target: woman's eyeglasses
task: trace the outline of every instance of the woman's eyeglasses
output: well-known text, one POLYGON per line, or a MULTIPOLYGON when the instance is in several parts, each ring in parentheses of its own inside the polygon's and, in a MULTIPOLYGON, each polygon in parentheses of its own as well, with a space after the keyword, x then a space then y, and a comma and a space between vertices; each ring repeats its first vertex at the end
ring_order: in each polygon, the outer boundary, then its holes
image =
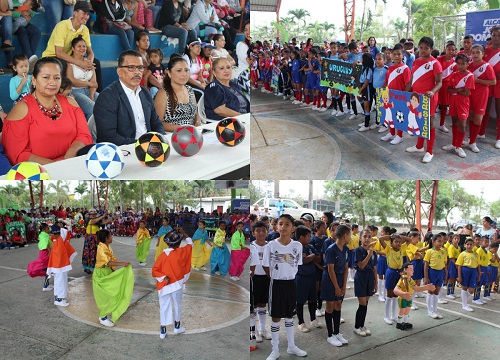
POLYGON ((143 72, 146 68, 147 67, 140 65, 142 66, 128 65, 126 66, 119 66, 119 68, 124 68, 128 69, 129 72, 135 72, 137 70, 141 72, 143 72))

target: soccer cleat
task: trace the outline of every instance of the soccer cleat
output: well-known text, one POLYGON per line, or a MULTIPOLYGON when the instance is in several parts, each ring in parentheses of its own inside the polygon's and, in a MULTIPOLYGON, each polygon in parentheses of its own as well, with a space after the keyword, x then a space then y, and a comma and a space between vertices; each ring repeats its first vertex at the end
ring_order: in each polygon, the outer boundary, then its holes
POLYGON ((403 142, 403 138, 399 136, 396 136, 390 143, 390 144, 395 145, 399 144, 399 143, 403 142))
POLYGON ((424 148, 423 147, 419 149, 415 146, 411 146, 413 147, 406 148, 406 152, 413 153, 421 153, 425 152, 424 148))
POLYGON ((449 151, 455 149, 455 146, 453 144, 450 144, 442 146, 442 150, 449 151))
POLYGON ((427 151, 421 161, 424 163, 430 163, 433 158, 433 154, 428 153, 427 151))
POLYGON ((292 347, 287 349, 287 353, 295 355, 299 357, 303 357, 307 356, 307 352, 302 350, 296 346, 295 345, 292 347))
POLYGON ((362 327, 361 329, 365 332, 367 336, 370 336, 371 335, 371 331, 366 328, 367 327, 362 327))
POLYGON ((343 344, 348 344, 348 340, 344 338, 343 338, 342 334, 338 333, 340 334, 332 335, 334 336, 343 344))
POLYGON ((113 327, 114 325, 114 323, 106 316, 102 318, 99 318, 100 324, 108 327, 113 327))
POLYGON ((342 345, 342 342, 339 341, 335 335, 333 335, 327 338, 327 342, 334 346, 339 347, 343 346, 342 345))
POLYGON ((438 126, 438 130, 439 130, 445 133, 449 133, 449 129, 445 127, 447 126, 443 125, 442 126, 438 126))
POLYGON ((160 337, 160 339, 165 339, 167 335, 166 328, 166 326, 161 326, 160 337))
POLYGON ((472 143, 467 145, 470 150, 475 153, 479 153, 480 151, 476 144, 477 143, 472 143))
POLYGON ((311 321, 310 328, 322 328, 322 326, 318 321, 316 318, 315 320, 311 321))
POLYGON ((360 132, 364 132, 370 130, 370 127, 363 126, 359 128, 358 131, 360 132))
POLYGON ((461 308, 464 310, 469 312, 473 312, 474 311, 471 307, 467 305, 467 306, 461 308))
POLYGON ((268 360, 277 360, 280 356, 279 352, 277 352, 273 350, 270 355, 265 359, 268 360))
POLYGON ((354 328, 353 332, 358 335, 364 337, 367 335, 365 331, 363 331, 363 328, 354 328))
POLYGON ((381 138, 382 141, 388 141, 393 139, 393 136, 390 132, 388 133, 382 137, 381 138))
POLYGON ((301 323, 303 324, 299 324, 298 327, 299 330, 304 333, 310 332, 310 330, 306 325, 305 323, 301 323))
POLYGON ((466 157, 466 155, 464 151, 461 147, 457 147, 456 146, 455 151, 459 157, 464 158, 466 157))
POLYGON ((388 318, 384 318, 384 322, 389 325, 392 325, 393 323, 393 321, 392 320, 388 318))

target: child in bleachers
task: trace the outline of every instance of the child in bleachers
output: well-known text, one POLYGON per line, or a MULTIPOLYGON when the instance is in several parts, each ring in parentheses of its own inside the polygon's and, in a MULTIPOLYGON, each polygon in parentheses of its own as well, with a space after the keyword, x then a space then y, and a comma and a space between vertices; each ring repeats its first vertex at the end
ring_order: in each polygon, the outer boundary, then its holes
POLYGON ((163 83, 165 75, 165 67, 162 63, 163 59, 163 53, 160 48, 155 48, 148 51, 149 58, 149 64, 145 73, 145 79, 147 79, 148 84, 147 84, 153 98, 154 99, 159 89, 163 88, 163 83))
POLYGON ((71 94, 73 85, 70 79, 65 77, 63 77, 61 81, 60 90, 59 88, 59 93, 64 96, 72 96, 71 94))
POLYGON ((11 99, 14 101, 14 105, 23 98, 27 95, 31 93, 31 86, 32 78, 30 74, 28 74, 29 66, 28 59, 26 55, 22 54, 16 54, 13 58, 13 77, 11 78, 9 86, 11 99))

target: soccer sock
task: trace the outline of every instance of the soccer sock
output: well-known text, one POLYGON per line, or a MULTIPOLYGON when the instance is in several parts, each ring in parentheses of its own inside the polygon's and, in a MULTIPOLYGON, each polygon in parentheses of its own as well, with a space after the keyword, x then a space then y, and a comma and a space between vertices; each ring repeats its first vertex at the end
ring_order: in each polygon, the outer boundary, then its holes
POLYGON ((250 319, 250 346, 253 347, 251 346, 255 347, 256 345, 256 337, 255 332, 256 328, 255 325, 255 321, 254 317, 251 316, 250 319))
POLYGON ((288 342, 288 348, 292 348, 295 346, 294 339, 294 332, 293 319, 291 318, 285 318, 285 329, 288 342))
POLYGON ((180 327, 180 321, 174 321, 174 327, 177 329, 181 328, 180 327))
POLYGON ((451 294, 455 295, 455 290, 456 282, 454 282, 453 281, 452 286, 451 294))
POLYGON ((490 115, 488 111, 483 117, 482 120, 480 128, 479 135, 485 135, 486 129, 489 119, 490 115))
POLYGON ((383 279, 378 279, 378 287, 379 297, 383 297, 383 279))
POLYGON ((390 127, 389 125, 389 130, 391 135, 394 136, 396 133, 396 131, 394 127, 390 127))
POLYGON ((479 299, 479 295, 480 287, 476 286, 474 290, 473 299, 473 300, 477 300, 479 299))
POLYGON ((361 327, 364 327, 365 325, 365 321, 367 313, 367 305, 365 306, 361 306, 363 305, 360 306, 362 311, 361 318, 361 327))
POLYGON ((321 95, 317 97, 317 108, 321 108, 322 105, 321 104, 322 96, 321 95))
POLYGON ((327 107, 327 95, 325 94, 322 95, 323 103, 323 107, 327 107))
POLYGON ((271 324, 271 340, 273 351, 278 352, 279 352, 279 338, 280 324, 281 323, 272 321, 271 324))
POLYGON ((321 294, 321 290, 318 290, 317 293, 317 309, 320 310, 322 309, 322 303, 321 294))
POLYGON ((337 111, 338 110, 337 97, 332 97, 332 105, 334 109, 335 110, 337 111))
POLYGON ((391 319, 396 319, 398 310, 398 306, 397 297, 393 297, 395 298, 392 298, 392 304, 391 302, 392 308, 392 315, 391 319))
POLYGON ((315 312, 316 308, 316 306, 315 302, 308 302, 308 308, 311 321, 314 321, 316 318, 315 312))
POLYGON ((412 296, 412 300, 411 300, 413 305, 414 305, 415 297, 416 293, 417 292, 413 291, 412 296))
POLYGON ((446 112, 446 108, 440 108, 440 126, 443 126, 445 123, 446 112))
POLYGON ((417 140, 416 148, 421 149, 422 149, 424 145, 424 141, 425 139, 421 137, 418 137, 417 140))
POLYGON ((309 94, 305 94, 305 100, 307 105, 311 104, 310 103, 310 96, 309 94))
POLYGON ((452 145, 456 147, 457 140, 458 136, 458 126, 452 125, 452 145))
POLYGON ((468 296, 467 291, 462 289, 461 291, 461 295, 462 305, 463 307, 467 307, 467 300, 468 296))
POLYGON ((304 304, 301 304, 297 303, 296 307, 296 311, 299 325, 303 323, 304 323, 303 308, 304 304))
POLYGON ((359 305, 358 308, 357 312, 356 310, 355 327, 357 329, 363 327, 366 315, 367 306, 359 305))
POLYGON ((298 100, 302 102, 303 98, 303 94, 302 90, 299 90, 298 92, 299 98, 298 100))
POLYGON ((403 323, 408 323, 409 317, 409 315, 403 315, 403 323))
POLYGON ((475 143, 480 129, 480 125, 476 125, 473 121, 469 122, 469 137, 470 139, 469 144, 471 144, 475 143))
POLYGON ((352 99, 354 100, 351 100, 351 107, 355 115, 358 115, 356 103, 356 99, 352 99))
POLYGON ((385 318, 390 319, 391 317, 391 306, 392 298, 387 298, 385 304, 385 318))
POLYGON ((403 137, 403 133, 402 130, 398 130, 397 133, 398 136, 402 138, 403 137))
MULTIPOLYGON (((427 147, 426 151, 430 154, 432 155, 433 153, 433 148, 436 136, 436 129, 434 128, 433 127, 430 131, 430 138, 431 139, 427 140, 427 147)), ((422 143, 423 142, 423 138, 418 137, 420 138, 418 139, 422 139, 422 143)), ((418 149, 418 144, 417 147, 418 149)))
POLYGON ((455 146, 461 148, 462 146, 463 141, 465 137, 465 132, 462 132, 458 130, 457 135, 458 135, 457 139, 456 144, 455 146))
POLYGON ((500 118, 497 117, 496 121, 497 129, 497 136, 496 140, 500 140, 500 118))
MULTIPOLYGON (((352 109, 351 108, 351 103, 349 98, 347 98, 346 101, 346 105, 348 110, 352 109)), ((341 103, 342 105, 342 101, 341 99, 341 103)))
POLYGON ((335 335, 339 334, 340 321, 341 315, 341 311, 339 310, 333 310, 333 324, 334 328, 333 333, 335 335))
POLYGON ((427 294, 426 299, 426 303, 428 310, 428 314, 431 314, 433 312, 432 309, 432 296, 431 294, 427 294))
POLYGON ((398 315, 397 319, 397 323, 399 324, 403 323, 403 317, 398 315))
POLYGON ((256 310, 258 315, 260 330, 261 332, 265 331, 266 319, 266 309, 261 307, 257 307, 256 310))
POLYGON ((437 295, 433 295, 433 312, 436 313, 437 311, 439 296, 437 295))
POLYGON ((316 106, 317 98, 317 96, 313 96, 313 101, 312 105, 315 106, 316 106))
POLYGON ((339 97, 341 96, 337 97, 337 100, 336 98, 338 105, 338 110, 342 112, 343 114, 344 110, 343 108, 342 99, 339 97))
POLYGON ((449 283, 447 285, 447 295, 450 295, 451 293, 451 289, 452 285, 453 284, 449 283))
POLYGON ((385 287, 385 279, 383 279, 383 294, 384 298, 387 298, 387 289, 385 287))
POLYGON ((333 334, 333 317, 332 313, 325 312, 325 318, 326 328, 327 326, 328 337, 331 337, 333 334))
MULTIPOLYGON (((366 110, 364 114, 365 116, 365 127, 369 127, 370 119, 370 112, 366 112, 366 110)), ((351 270, 350 268, 349 271, 351 273, 351 270)), ((353 275, 350 274, 350 275, 351 276, 353 275)), ((352 277, 350 277, 352 278, 354 277, 352 277)))

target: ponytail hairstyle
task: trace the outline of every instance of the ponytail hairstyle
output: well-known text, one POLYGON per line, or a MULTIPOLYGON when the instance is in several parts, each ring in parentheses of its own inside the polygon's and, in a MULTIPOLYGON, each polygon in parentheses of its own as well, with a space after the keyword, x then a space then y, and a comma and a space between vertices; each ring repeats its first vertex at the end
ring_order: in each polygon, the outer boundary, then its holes
MULTIPOLYGON (((167 102, 170 109, 172 115, 176 114, 175 113, 178 102, 177 97, 171 83, 171 77, 167 74, 164 78, 164 88, 168 96, 167 102)), ((170 60, 167 66, 167 70, 171 71, 174 66, 179 62, 183 62, 187 65, 189 65, 183 57, 179 56, 171 56, 170 60)))

